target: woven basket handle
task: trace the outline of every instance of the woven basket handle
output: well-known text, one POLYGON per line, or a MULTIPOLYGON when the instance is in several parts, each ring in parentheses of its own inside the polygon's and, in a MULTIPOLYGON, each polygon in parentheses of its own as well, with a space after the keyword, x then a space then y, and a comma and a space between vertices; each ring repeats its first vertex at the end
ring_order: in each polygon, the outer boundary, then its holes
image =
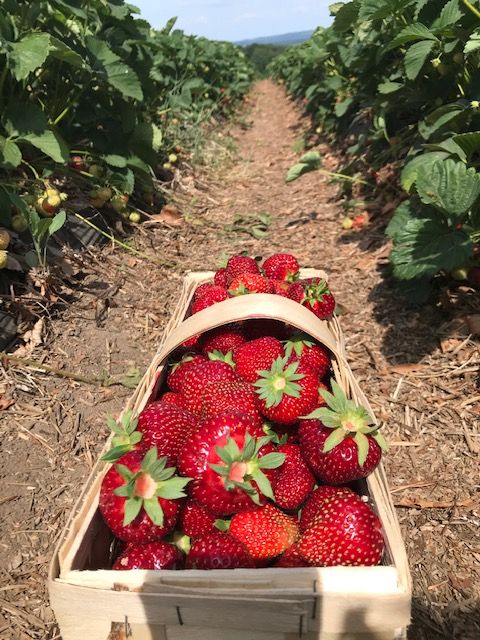
POLYGON ((209 330, 229 323, 256 318, 274 319, 285 322, 310 335, 331 350, 338 360, 343 360, 342 354, 335 338, 325 322, 316 317, 312 312, 296 302, 281 296, 270 294, 253 294, 240 296, 217 303, 197 313, 183 321, 169 336, 156 356, 159 362, 164 361, 170 354, 187 340, 199 334, 209 330))

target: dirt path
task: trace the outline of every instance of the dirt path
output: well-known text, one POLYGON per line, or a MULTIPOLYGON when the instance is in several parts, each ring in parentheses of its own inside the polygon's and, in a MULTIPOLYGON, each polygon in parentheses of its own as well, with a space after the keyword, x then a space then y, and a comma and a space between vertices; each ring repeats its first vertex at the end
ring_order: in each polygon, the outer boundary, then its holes
MULTIPOLYGON (((336 201, 336 189, 321 172, 309 174, 288 186, 283 179, 294 161, 307 124, 279 88, 264 80, 253 89, 251 109, 237 126, 224 132, 222 144, 213 145, 208 170, 180 185, 177 192, 185 218, 184 225, 143 229, 137 241, 144 251, 176 263, 174 268, 160 268, 110 248, 70 258, 71 272, 66 276, 64 296, 69 303, 57 317, 46 318, 42 342, 30 355, 52 366, 94 377, 103 370, 116 377, 135 367, 143 370, 150 360, 176 297, 184 271, 216 267, 221 257, 243 250, 259 257, 280 250, 296 253, 304 266, 324 267, 331 275, 331 286, 346 311, 343 321, 352 367, 386 428, 391 445, 386 464, 408 550, 415 584, 414 619, 410 640, 472 640, 480 635, 478 507, 473 502, 477 488, 479 394, 475 386, 479 362, 477 347, 467 336, 462 323, 430 306, 414 312, 393 295, 381 275, 387 253, 382 232, 370 230, 345 237, 339 224, 344 214, 336 201), (259 240, 239 229, 261 213, 270 213, 272 222, 265 237, 259 240), (233 161, 226 162, 224 148, 237 146, 233 161), (247 220, 231 227, 237 215, 247 220)), ((0 414, 1 471, 0 512, 2 535, 0 542, 0 638, 45 640, 59 638, 44 586, 49 556, 80 488, 106 437, 105 415, 119 411, 130 391, 122 385, 103 387, 61 379, 11 365, 0 371, 0 393, 15 402, 0 414)), ((327 166, 334 158, 322 147, 327 166)))

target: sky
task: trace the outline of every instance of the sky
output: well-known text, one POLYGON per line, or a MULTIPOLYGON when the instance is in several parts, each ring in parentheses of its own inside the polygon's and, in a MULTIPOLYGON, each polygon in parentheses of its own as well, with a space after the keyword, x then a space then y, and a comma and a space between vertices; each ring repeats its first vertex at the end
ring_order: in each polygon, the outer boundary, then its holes
POLYGON ((326 26, 331 22, 328 7, 334 0, 184 0, 177 0, 173 2, 165 2, 165 0, 130 0, 130 2, 141 9, 142 15, 156 28, 162 27, 170 17, 179 16, 176 26, 189 34, 201 35, 210 38, 236 41, 251 38, 274 35, 313 29, 319 25, 326 26))

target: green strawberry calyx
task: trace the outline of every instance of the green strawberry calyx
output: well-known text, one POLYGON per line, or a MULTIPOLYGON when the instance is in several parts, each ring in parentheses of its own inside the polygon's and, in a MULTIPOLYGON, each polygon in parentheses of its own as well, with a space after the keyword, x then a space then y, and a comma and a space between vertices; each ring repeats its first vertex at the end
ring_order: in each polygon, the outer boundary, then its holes
POLYGON ((183 489, 191 479, 175 476, 176 467, 167 467, 168 457, 158 458, 157 447, 152 447, 144 457, 139 471, 134 472, 124 465, 120 464, 115 465, 115 468, 125 481, 125 484, 113 490, 115 495, 126 498, 123 526, 130 524, 138 515, 143 507, 152 522, 159 527, 163 526, 164 518, 163 510, 157 498, 173 500, 187 496, 183 489))
POLYGON ((369 449, 369 436, 375 440, 382 450, 387 450, 387 444, 377 425, 374 424, 374 420, 365 408, 357 405, 353 400, 348 399, 346 395, 335 380, 331 380, 332 393, 323 389, 318 390, 328 406, 316 409, 304 419, 319 419, 325 427, 332 429, 332 433, 326 439, 323 448, 323 453, 327 453, 332 450, 347 437, 352 437, 358 449, 358 461, 361 468, 365 463, 369 449))
POLYGON ((217 361, 224 362, 229 365, 233 368, 235 368, 235 363, 233 359, 233 351, 230 351, 225 354, 218 350, 213 350, 208 353, 209 360, 213 361, 217 361))
POLYGON ((256 505, 261 505, 260 493, 273 500, 273 491, 268 477, 263 473, 262 469, 274 469, 280 467, 286 458, 284 453, 269 453, 259 458, 260 449, 272 440, 271 436, 254 438, 246 431, 244 444, 241 449, 233 438, 229 437, 224 447, 215 447, 215 449, 223 464, 209 464, 210 468, 220 475, 224 480, 224 486, 229 491, 238 488, 244 491, 256 505))
POLYGON ((113 433, 112 444, 112 448, 101 457, 101 461, 112 462, 117 460, 125 454, 135 449, 137 444, 141 441, 143 434, 137 431, 138 418, 134 416, 132 410, 127 410, 121 417, 118 422, 111 416, 107 416, 107 424, 113 433))
POLYGON ((314 301, 323 302, 323 295, 330 295, 330 291, 327 282, 323 279, 317 282, 311 283, 303 287, 304 291, 304 296, 301 303, 314 301))
POLYGON ((294 352, 297 357, 301 357, 305 347, 311 348, 310 347, 314 346, 314 342, 307 334, 303 333, 299 333, 292 336, 289 340, 285 341, 284 340, 285 354, 289 360, 294 352))
POLYGON ((300 362, 295 362, 288 364, 288 357, 279 357, 274 361, 270 370, 258 370, 259 379, 254 384, 256 391, 261 399, 265 401, 268 408, 279 405, 285 395, 291 396, 296 398, 300 398, 301 388, 297 381, 304 378, 304 374, 296 373, 300 362))

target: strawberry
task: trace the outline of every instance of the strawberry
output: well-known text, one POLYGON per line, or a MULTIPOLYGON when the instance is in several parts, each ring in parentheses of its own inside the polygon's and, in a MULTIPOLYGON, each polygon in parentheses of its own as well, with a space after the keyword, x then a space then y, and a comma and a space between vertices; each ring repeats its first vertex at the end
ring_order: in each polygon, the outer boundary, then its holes
POLYGON ((258 398, 252 385, 240 379, 238 380, 220 380, 211 382, 206 384, 201 394, 202 404, 202 418, 210 418, 228 411, 236 411, 246 414, 254 421, 255 425, 261 428, 263 423, 262 417, 258 409, 258 398))
POLYGON ((216 516, 210 513, 207 509, 193 501, 189 500, 183 507, 179 517, 179 527, 185 534, 191 538, 197 538, 216 531, 215 526, 216 516))
POLYGON ((157 402, 165 403, 167 404, 176 406, 181 408, 185 408, 185 400, 182 394, 176 392, 168 391, 163 394, 158 400, 157 402))
POLYGON ((138 544, 132 543, 127 545, 125 549, 118 557, 112 567, 113 570, 124 570, 139 569, 148 570, 171 569, 182 569, 184 566, 184 556, 181 551, 171 544, 164 542, 153 542, 145 544, 138 544))
POLYGON ((200 297, 194 300, 191 306, 191 315, 193 315, 204 309, 217 303, 225 300, 230 296, 227 290, 221 287, 213 286, 200 297))
POLYGON ((277 451, 285 454, 285 460, 278 473, 273 485, 273 490, 275 502, 277 506, 287 511, 297 511, 312 491, 315 484, 315 479, 302 457, 299 445, 287 443, 280 446, 277 451))
MULTIPOLYGON (((193 301, 195 301, 204 296, 204 295, 208 295, 208 294, 213 287, 217 286, 213 283, 206 282, 199 285, 195 290, 193 297, 193 301)), ((226 287, 221 287, 222 289, 226 289, 226 287)))
POLYGON ((306 365, 317 372, 319 378, 323 378, 330 368, 331 364, 331 358, 329 350, 321 344, 316 343, 306 334, 299 333, 291 337, 285 344, 285 355, 289 358, 289 362, 297 361, 304 365, 306 365))
POLYGON ((299 534, 298 525, 295 517, 285 514, 271 504, 266 504, 265 506, 235 514, 232 518, 229 530, 231 536, 244 543, 253 559, 257 561, 269 560, 281 554, 297 541, 299 534))
POLYGON ((225 269, 225 277, 228 288, 234 279, 239 276, 245 274, 260 274, 260 270, 255 260, 249 257, 236 255, 230 258, 225 269))
POLYGON ((137 450, 124 454, 115 465, 110 468, 103 479, 100 491, 99 508, 106 523, 117 538, 129 542, 145 543, 160 540, 174 528, 178 515, 180 504, 178 499, 185 496, 184 489, 191 478, 174 477, 175 468, 167 468, 167 457, 157 459, 157 450, 153 448, 143 457, 137 450))
POLYGON ((324 501, 321 510, 306 531, 302 534, 298 544, 298 549, 301 556, 310 563, 319 566, 334 566, 338 565, 357 566, 367 566, 376 565, 381 561, 384 545, 380 520, 370 507, 355 494, 352 495, 332 496, 324 501))
POLYGON ((301 304, 310 310, 318 317, 323 320, 330 319, 335 309, 335 300, 328 287, 326 281, 318 278, 310 278, 294 282, 290 287, 288 293, 289 298, 301 304))
POLYGON ((275 448, 271 443, 271 437, 264 434, 247 415, 237 412, 228 412, 205 421, 200 429, 191 438, 180 455, 178 464, 181 474, 195 479, 190 488, 191 497, 216 515, 226 515, 251 508, 253 504, 263 504, 267 498, 273 499, 271 484, 277 473, 276 469, 284 462, 285 454, 275 453, 275 448))
POLYGON ((299 438, 304 458, 316 477, 324 483, 335 485, 347 483, 368 476, 380 462, 382 450, 386 448, 386 443, 377 426, 372 426, 373 420, 366 410, 348 399, 337 383, 332 379, 332 393, 320 391, 328 407, 317 409, 299 424, 299 438))
POLYGON ((349 496, 355 496, 359 499, 361 498, 347 487, 342 487, 326 485, 322 485, 317 488, 309 497, 302 509, 300 520, 300 531, 303 532, 307 530, 313 522, 321 510, 324 503, 333 497, 346 495, 349 496))
POLYGON ((198 366, 192 367, 187 371, 181 384, 181 392, 185 399, 186 408, 191 412, 199 414, 202 412, 202 406, 203 400, 202 396, 204 388, 207 383, 221 380, 226 381, 234 381, 239 379, 232 367, 225 362, 208 360, 198 364, 198 366))
POLYGON ((255 339, 244 343, 233 350, 233 358, 235 365, 235 370, 238 376, 251 383, 255 382, 259 379, 258 371, 268 369, 270 369, 276 359, 284 356, 284 351, 281 342, 274 337, 266 336, 266 337, 255 339))
POLYGON ((288 293, 290 286, 289 282, 285 280, 278 280, 270 278, 269 277, 269 281, 271 286, 272 293, 285 297, 288 297, 288 293))
POLYGON ((288 568, 305 567, 310 566, 309 563, 300 556, 298 548, 298 543, 295 543, 287 549, 284 552, 278 559, 273 566, 280 568, 288 568))
POLYGON ((272 286, 269 280, 260 274, 247 273, 236 277, 230 283, 228 291, 231 296, 235 296, 253 293, 272 293, 272 286))
POLYGON ((240 323, 232 323, 227 325, 213 329, 203 334, 200 340, 199 345, 200 350, 207 356, 209 352, 218 351, 225 354, 246 341, 246 338, 244 334, 240 323))
POLYGON ((167 377, 167 384, 172 391, 177 392, 181 392, 182 387, 185 376, 190 368, 195 368, 200 362, 207 362, 207 358, 201 355, 194 355, 190 354, 183 357, 181 361, 173 365, 172 369, 167 377))
POLYGON ((263 264, 263 271, 268 278, 290 282, 292 282, 299 278, 299 264, 297 260, 293 255, 279 253, 281 254, 275 254, 266 259, 263 264))
POLYGON ((199 420, 197 416, 182 408, 163 402, 154 402, 147 406, 139 415, 137 430, 143 434, 141 445, 144 451, 156 446, 159 455, 168 457, 169 466, 175 466, 180 452, 193 433, 199 428, 199 420))
POLYGON ((287 364, 287 358, 279 357, 273 364, 270 370, 259 371, 259 380, 254 383, 260 400, 260 410, 268 419, 281 424, 289 424, 297 421, 299 417, 308 413, 317 406, 318 396, 318 377, 314 371, 307 367, 301 365, 297 362, 287 364))
POLYGON ((239 541, 232 538, 229 534, 218 531, 206 535, 195 540, 192 544, 186 559, 186 569, 209 570, 218 569, 255 568, 254 562, 244 544, 239 541))
POLYGON ((222 287, 226 289, 227 288, 226 269, 224 268, 220 268, 215 272, 214 279, 214 284, 218 286, 222 287))

